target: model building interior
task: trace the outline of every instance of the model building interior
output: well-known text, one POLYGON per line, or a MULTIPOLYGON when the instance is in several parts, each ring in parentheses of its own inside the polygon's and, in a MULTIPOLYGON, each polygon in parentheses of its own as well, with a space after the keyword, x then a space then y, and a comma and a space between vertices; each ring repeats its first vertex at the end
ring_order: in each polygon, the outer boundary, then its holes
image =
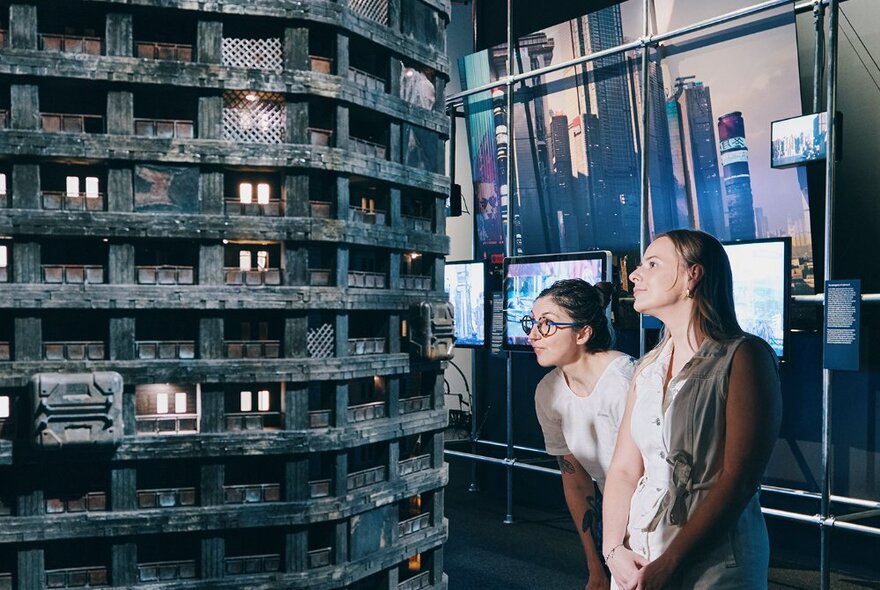
POLYGON ((448 120, 443 111, 448 68, 444 39, 449 16, 445 3, 425 0, 261 1, 64 1, 0 2, 0 589, 21 590, 92 587, 421 589, 443 587, 444 498, 442 361, 411 354, 411 309, 446 301, 442 283, 448 182, 443 172, 448 120))

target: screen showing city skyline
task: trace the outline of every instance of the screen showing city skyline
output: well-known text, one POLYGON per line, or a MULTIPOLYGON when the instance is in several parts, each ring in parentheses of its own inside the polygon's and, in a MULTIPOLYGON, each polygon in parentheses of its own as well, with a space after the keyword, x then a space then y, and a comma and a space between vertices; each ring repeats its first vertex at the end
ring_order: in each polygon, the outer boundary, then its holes
POLYGON ((465 347, 478 346, 485 346, 485 266, 483 262, 462 262, 458 263, 447 263, 444 270, 445 274, 444 280, 445 288, 454 310, 454 323, 455 345, 465 347))
MULTIPOLYGON (((684 227, 703 229, 724 241, 791 236, 796 264, 792 286, 795 293, 813 293, 812 258, 807 189, 803 170, 770 168, 770 122, 801 114, 794 12, 788 7, 739 20, 727 26, 672 39, 649 51, 645 79, 640 48, 618 53, 535 77, 514 86, 513 113, 507 113, 507 99, 503 86, 466 99, 465 106, 477 204, 477 257, 488 259, 502 251, 508 222, 513 224, 511 251, 515 255, 609 248, 616 255, 635 255, 639 248, 642 144, 647 148, 648 231, 652 237, 667 230, 684 227), (647 85, 647 141, 640 140, 643 86, 647 85), (504 183, 510 150, 514 155, 512 192, 504 183)), ((514 73, 527 72, 628 43, 642 36, 642 3, 631 0, 519 38, 514 53, 514 73)), ((702 3, 656 0, 650 29, 666 31, 744 7, 739 0, 714 0, 702 3)), ((506 77, 506 45, 464 57, 460 67, 464 89, 506 77)))
POLYGON ((771 167, 786 167, 826 158, 827 118, 827 112, 822 112, 783 120, 771 122, 771 167))

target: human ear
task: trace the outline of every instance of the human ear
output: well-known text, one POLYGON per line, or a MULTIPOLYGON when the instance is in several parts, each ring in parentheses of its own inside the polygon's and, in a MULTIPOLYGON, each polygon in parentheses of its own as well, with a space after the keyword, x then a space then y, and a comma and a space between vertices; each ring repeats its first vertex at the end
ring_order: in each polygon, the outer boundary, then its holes
POLYGON ((578 345, 584 345, 591 339, 592 335, 592 329, 589 325, 584 327, 578 332, 578 336, 576 341, 578 345))
POLYGON ((687 274, 688 276, 687 289, 689 293, 694 293, 704 275, 704 269, 702 265, 698 264, 693 264, 688 269, 687 274))

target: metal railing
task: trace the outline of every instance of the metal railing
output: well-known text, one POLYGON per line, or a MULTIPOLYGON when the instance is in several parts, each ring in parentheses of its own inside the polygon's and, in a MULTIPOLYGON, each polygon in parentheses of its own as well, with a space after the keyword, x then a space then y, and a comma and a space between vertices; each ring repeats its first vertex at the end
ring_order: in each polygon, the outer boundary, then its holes
POLYGON ((195 341, 187 340, 175 341, 169 340, 167 341, 158 340, 154 341, 135 341, 136 357, 140 360, 171 359, 195 359, 195 341))
POLYGON ((190 266, 160 265, 153 266, 136 266, 136 280, 138 284, 179 285, 190 285, 195 284, 194 275, 194 267, 190 266))

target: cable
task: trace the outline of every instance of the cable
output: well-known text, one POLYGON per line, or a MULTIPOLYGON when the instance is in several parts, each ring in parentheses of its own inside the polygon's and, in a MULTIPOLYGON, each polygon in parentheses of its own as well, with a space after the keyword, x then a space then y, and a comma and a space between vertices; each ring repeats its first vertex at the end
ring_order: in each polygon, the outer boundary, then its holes
POLYGON ((877 70, 880 71, 880 65, 874 57, 849 19, 846 15, 841 6, 840 8, 840 13, 844 18, 851 28, 853 32, 856 36, 865 52, 867 53, 874 65, 877 70))
POLYGON ((839 28, 844 37, 853 49, 856 56, 862 64, 866 72, 873 83, 880 93, 880 83, 875 79, 867 65, 864 60, 859 53, 849 36, 843 28, 839 28))

